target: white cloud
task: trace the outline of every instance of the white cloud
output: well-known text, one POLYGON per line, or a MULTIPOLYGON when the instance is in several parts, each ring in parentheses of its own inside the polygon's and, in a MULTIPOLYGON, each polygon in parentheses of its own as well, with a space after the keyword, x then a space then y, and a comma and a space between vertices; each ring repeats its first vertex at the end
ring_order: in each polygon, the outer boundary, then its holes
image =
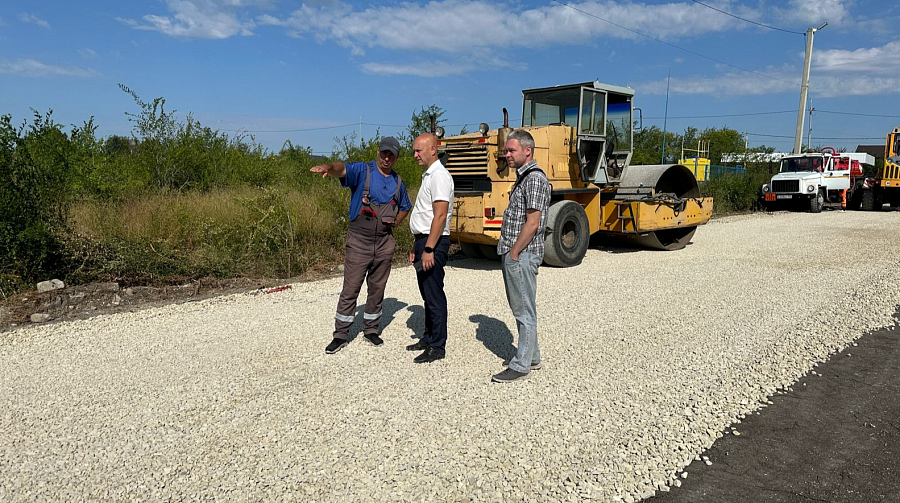
POLYGON ((143 16, 143 23, 130 19, 116 18, 120 21, 137 29, 158 31, 166 35, 174 37, 210 39, 224 39, 236 35, 250 36, 256 24, 251 20, 242 20, 238 10, 243 7, 266 7, 271 4, 271 0, 166 0, 165 3, 172 16, 163 16, 150 14, 143 16))
POLYGON ((139 23, 133 19, 128 18, 116 17, 115 20, 127 25, 137 28, 139 25, 139 23))
MULTIPOLYGON (((826 50, 814 51, 810 79, 810 95, 817 97, 831 97, 893 94, 900 93, 900 61, 893 56, 900 53, 900 41, 893 41, 882 46, 849 50, 826 50)), ((712 77, 697 76, 671 79, 669 93, 674 94, 704 94, 717 96, 758 95, 781 93, 799 93, 799 81, 802 69, 798 66, 785 65, 780 67, 770 67, 758 72, 792 82, 785 82, 750 73, 731 71, 712 77)), ((642 94, 666 94, 666 84, 664 79, 633 86, 642 94)))
POLYGON ((50 24, 46 21, 42 19, 35 15, 27 13, 20 13, 18 17, 20 21, 27 23, 34 24, 42 28, 50 29, 50 24))
MULTIPOLYGON (((683 78, 675 77, 671 78, 669 84, 669 94, 728 96, 739 95, 763 95, 786 92, 795 90, 799 92, 799 81, 800 69, 784 68, 779 69, 769 68, 764 72, 788 80, 795 75, 799 78, 796 84, 747 73, 729 72, 714 77, 696 76, 683 78)), ((666 79, 633 85, 639 95, 664 95, 666 91, 666 79)))
POLYGON ((371 7, 359 10, 344 2, 333 0, 318 6, 305 3, 286 18, 267 15, 257 17, 257 24, 286 27, 290 36, 297 37, 306 34, 320 42, 330 40, 358 55, 368 48, 380 47, 388 49, 461 53, 502 48, 546 46, 552 44, 583 44, 599 37, 644 39, 634 33, 604 22, 585 13, 664 39, 694 36, 704 32, 732 30, 739 27, 732 18, 711 11, 695 3, 674 3, 658 5, 591 0, 571 4, 575 9, 556 3, 530 9, 518 10, 507 5, 483 0, 450 0, 432 1, 424 4, 404 3, 395 5, 371 7), (434 29, 431 20, 440 20, 439 29, 434 29), (715 22, 696 23, 697 18, 715 22))
POLYGON ((515 71, 523 71, 528 69, 527 63, 514 63, 491 56, 481 58, 473 63, 471 59, 450 62, 430 60, 413 64, 378 63, 374 62, 365 63, 361 66, 364 72, 373 74, 397 76, 402 75, 416 76, 426 78, 433 78, 464 74, 485 69, 507 69, 515 71))
POLYGON ((817 71, 832 72, 843 72, 859 74, 861 71, 867 74, 900 75, 900 61, 897 57, 900 52, 900 41, 892 41, 880 47, 862 48, 854 50, 821 50, 813 51, 813 69, 817 71))
POLYGON ((0 74, 16 75, 27 77, 68 77, 89 78, 99 75, 95 70, 87 70, 76 67, 65 67, 48 65, 32 59, 21 59, 13 61, 0 60, 0 74))
POLYGON ((82 58, 87 59, 97 59, 97 52, 89 48, 83 48, 78 50, 79 56, 80 54, 82 58))
POLYGON ((785 8, 775 8, 776 18, 788 22, 794 22, 803 25, 801 29, 811 26, 816 27, 825 22, 834 25, 852 21, 851 16, 846 6, 849 2, 845 0, 790 0, 785 8))
POLYGON ((464 74, 476 69, 472 64, 457 64, 441 62, 429 62, 425 64, 414 65, 410 64, 408 65, 370 62, 362 65, 363 71, 367 73, 392 76, 407 75, 422 77, 443 77, 451 75, 459 75, 464 74))

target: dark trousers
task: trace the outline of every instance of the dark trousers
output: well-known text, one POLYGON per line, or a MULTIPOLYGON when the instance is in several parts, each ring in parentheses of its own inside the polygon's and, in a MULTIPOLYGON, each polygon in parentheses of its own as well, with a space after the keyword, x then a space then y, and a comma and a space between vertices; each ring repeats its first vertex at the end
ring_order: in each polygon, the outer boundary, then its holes
MULTIPOLYGON (((447 336, 447 300, 444 290, 444 268, 447 262, 450 244, 449 236, 442 236, 434 248, 434 266, 427 271, 417 272, 417 282, 424 302, 425 320, 425 333, 422 340, 426 345, 445 351, 447 336)), ((415 261, 420 261, 427 239, 427 235, 417 235, 414 246, 415 261)))

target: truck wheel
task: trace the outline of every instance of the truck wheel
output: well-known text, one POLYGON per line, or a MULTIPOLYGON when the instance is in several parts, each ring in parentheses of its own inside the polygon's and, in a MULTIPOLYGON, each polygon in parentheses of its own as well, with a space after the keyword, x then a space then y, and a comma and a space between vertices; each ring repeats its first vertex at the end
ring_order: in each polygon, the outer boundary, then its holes
POLYGON ((823 191, 820 190, 814 197, 810 198, 810 202, 809 211, 812 213, 820 213, 823 209, 825 198, 823 191))
POLYGON ((874 194, 872 190, 864 190, 862 194, 861 203, 861 207, 863 211, 872 211, 876 209, 876 199, 874 194))
POLYGON ((857 189, 852 191, 849 195, 847 202, 847 209, 855 211, 860 209, 862 197, 860 193, 863 191, 857 189))
POLYGON ((559 267, 570 267, 580 264, 586 253, 589 244, 590 234, 589 222, 583 208, 578 203, 568 200, 564 200, 552 204, 549 208, 547 218, 547 231, 545 242, 544 262, 549 265, 559 267))

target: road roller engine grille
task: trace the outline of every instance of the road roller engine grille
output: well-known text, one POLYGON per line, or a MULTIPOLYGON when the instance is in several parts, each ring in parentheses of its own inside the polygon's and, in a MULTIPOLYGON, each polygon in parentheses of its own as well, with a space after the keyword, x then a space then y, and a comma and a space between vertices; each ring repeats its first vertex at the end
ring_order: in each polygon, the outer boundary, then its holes
POLYGON ((772 180, 772 192, 799 192, 799 180, 772 180))
POLYGON ((487 145, 483 144, 476 144, 466 143, 464 144, 447 144, 442 148, 444 156, 443 163, 445 167, 451 174, 454 180, 454 189, 459 192, 478 191, 488 192, 492 189, 488 171, 488 163, 489 159, 487 145))

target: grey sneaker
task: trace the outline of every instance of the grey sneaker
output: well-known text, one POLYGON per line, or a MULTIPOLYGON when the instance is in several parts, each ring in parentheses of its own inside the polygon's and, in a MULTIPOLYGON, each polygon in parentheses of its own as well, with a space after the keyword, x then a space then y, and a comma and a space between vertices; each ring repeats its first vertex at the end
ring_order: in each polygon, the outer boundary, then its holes
MULTIPOLYGON (((536 362, 538 363, 532 363, 529 368, 532 371, 539 370, 543 367, 541 362, 536 362)), ((508 367, 510 363, 510 360, 506 360, 502 363, 504 367, 508 367)))
POLYGON ((339 351, 343 348, 348 345, 348 340, 335 338, 328 345, 325 349, 325 354, 333 354, 339 351))
POLYGON ((504 383, 508 383, 529 378, 529 374, 519 372, 508 368, 505 370, 497 374, 492 376, 492 382, 504 383))
POLYGON ((367 340, 373 345, 376 346, 380 346, 384 343, 383 339, 381 339, 379 335, 375 334, 365 334, 364 337, 367 340))

